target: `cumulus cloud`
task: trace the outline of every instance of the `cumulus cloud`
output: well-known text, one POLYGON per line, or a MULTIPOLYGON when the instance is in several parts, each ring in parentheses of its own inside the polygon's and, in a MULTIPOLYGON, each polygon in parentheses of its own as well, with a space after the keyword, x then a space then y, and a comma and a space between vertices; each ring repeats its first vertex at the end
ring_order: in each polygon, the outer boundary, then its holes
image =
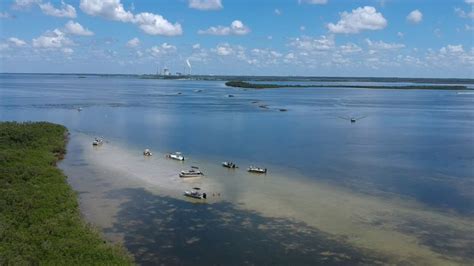
POLYGON ((365 40, 369 48, 375 50, 397 50, 405 47, 405 45, 404 44, 396 43, 388 43, 381 41, 372 41, 369 39, 367 39, 365 40))
POLYGON ((38 0, 15 0, 12 7, 15 9, 20 10, 22 10, 27 9, 36 4, 38 4, 42 1, 38 0))
POLYGON ((94 16, 99 16, 107 19, 124 22, 133 23, 135 24, 144 32, 151 35, 157 35, 174 36, 182 34, 182 29, 180 23, 172 23, 167 20, 161 15, 145 12, 134 15, 132 12, 125 10, 120 0, 81 0, 80 7, 85 13, 94 16))
POLYGON ((341 52, 346 54, 355 53, 361 52, 362 50, 359 46, 353 43, 348 43, 344 45, 342 45, 339 47, 341 52))
POLYGON ((205 30, 200 30, 199 29, 198 34, 219 35, 244 35, 249 33, 250 29, 239 20, 234 20, 231 24, 230 26, 213 26, 205 30))
POLYGON ((159 46, 154 46, 149 49, 150 54, 155 57, 159 57, 165 55, 176 52, 177 50, 176 46, 169 44, 166 42, 159 46))
POLYGON ((103 17, 107 19, 125 22, 131 22, 133 19, 133 14, 130 12, 125 10, 123 6, 119 0, 81 0, 80 5, 81 10, 85 13, 92 16, 98 16, 103 17))
POLYGON ((292 46, 298 49, 300 49, 310 51, 319 50, 319 51, 323 50, 327 50, 331 49, 335 47, 334 37, 333 36, 329 36, 329 37, 323 35, 318 38, 313 38, 308 36, 304 36, 297 38, 293 39, 290 43, 290 46, 292 46))
POLYGON ((298 0, 299 5, 300 4, 304 3, 309 4, 325 4, 329 1, 325 0, 298 0))
POLYGON ((465 3, 468 4, 474 4, 474 0, 465 0, 465 3))
POLYGON ((227 43, 223 43, 225 44, 221 44, 217 45, 215 49, 214 50, 215 53, 221 56, 227 56, 233 54, 234 52, 233 48, 227 43))
POLYGON ((412 23, 417 24, 421 22, 423 17, 423 14, 417 9, 412 11, 411 11, 407 17, 406 16, 407 21, 411 22, 412 23))
POLYGON ((65 32, 75 35, 86 36, 91 36, 95 34, 91 31, 87 29, 86 29, 80 24, 76 22, 72 21, 68 21, 66 25, 65 26, 65 32))
POLYGON ((194 9, 203 10, 218 10, 223 8, 223 6, 221 2, 221 0, 189 0, 189 7, 194 9))
POLYGON ((13 18, 13 16, 6 12, 0 12, 0 19, 8 19, 13 18))
POLYGON ((454 44, 450 44, 446 46, 439 49, 439 51, 430 50, 426 58, 430 65, 438 67, 445 67, 450 70, 454 65, 462 64, 471 68, 471 70, 474 65, 474 47, 466 51, 463 46, 464 45, 459 44, 455 45, 454 44))
POLYGON ((469 12, 465 12, 463 9, 459 8, 455 8, 454 10, 457 15, 462 18, 465 18, 474 19, 474 10, 470 9, 472 10, 469 12))
POLYGON ((446 46, 441 48, 440 51, 441 54, 460 54, 464 53, 464 49, 462 45, 448 45, 446 46))
POLYGON ((358 33, 364 30, 379 30, 385 28, 387 24, 387 20, 373 7, 369 6, 355 8, 351 13, 347 12, 342 12, 340 15, 340 20, 335 24, 330 22, 327 26, 330 32, 335 33, 344 33, 351 34, 358 33))
POLYGON ((136 14, 133 20, 133 23, 137 24, 142 31, 148 34, 153 35, 157 35, 174 36, 182 34, 182 29, 180 24, 178 23, 173 24, 171 23, 160 15, 145 12, 145 13, 136 14))
POLYGON ((24 41, 15 37, 10 37, 8 40, 8 42, 14 46, 19 47, 27 46, 25 45, 28 44, 24 41))
POLYGON ((135 38, 129 40, 126 44, 127 47, 132 48, 138 47, 140 45, 140 41, 139 39, 135 37, 135 38))
POLYGON ((75 18, 76 16, 76 11, 74 7, 61 1, 61 8, 55 8, 50 2, 46 3, 39 3, 39 6, 42 12, 47 15, 51 16, 60 17, 75 18))
POLYGON ((33 47, 38 48, 64 48, 62 47, 73 45, 74 43, 68 38, 67 37, 65 33, 58 29, 54 29, 56 30, 46 32, 46 33, 32 40, 33 47))

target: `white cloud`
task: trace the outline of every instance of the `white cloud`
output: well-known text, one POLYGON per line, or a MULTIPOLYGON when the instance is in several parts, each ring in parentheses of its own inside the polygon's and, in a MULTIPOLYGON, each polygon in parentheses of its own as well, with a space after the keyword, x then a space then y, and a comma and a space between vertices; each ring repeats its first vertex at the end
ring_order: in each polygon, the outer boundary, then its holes
POLYGON ((65 46, 73 45, 74 43, 69 39, 66 36, 63 32, 57 29, 54 29, 56 30, 46 32, 46 33, 32 40, 33 47, 38 48, 62 48, 65 46))
POLYGON ((335 47, 334 37, 333 36, 329 36, 329 37, 323 35, 318 38, 313 38, 308 36, 304 36, 297 38, 293 39, 290 43, 290 46, 292 46, 298 49, 300 49, 310 51, 319 50, 319 51, 331 49, 335 47))
POLYGON ((40 0, 15 0, 13 4, 13 8, 21 10, 29 8, 32 6, 41 2, 40 0))
POLYGON ((98 16, 117 21, 134 23, 144 32, 151 35, 157 35, 174 36, 182 34, 182 29, 180 23, 172 23, 167 20, 161 15, 146 12, 137 14, 135 15, 129 11, 125 10, 120 0, 81 0, 80 7, 85 13, 94 16, 98 16))
POLYGON ((465 3, 468 4, 474 4, 474 0, 465 0, 465 3))
POLYGON ((472 10, 470 12, 466 12, 460 8, 455 8, 454 10, 457 15, 462 18, 467 18, 474 19, 474 10, 470 9, 472 10))
POLYGON ((189 0, 189 7, 194 9, 203 10, 218 10, 223 8, 223 6, 221 2, 221 0, 189 0))
POLYGON ((176 52, 177 50, 176 46, 166 43, 161 44, 163 45, 157 46, 153 46, 149 51, 153 57, 158 57, 176 52))
POLYGON ((222 56, 226 56, 230 55, 234 53, 234 51, 231 46, 227 43, 223 43, 225 44, 219 44, 214 50, 218 55, 222 56))
POLYGON ((173 24, 171 23, 160 15, 149 13, 141 13, 134 16, 133 22, 138 25, 141 30, 146 33, 152 35, 157 35, 174 36, 182 34, 182 29, 180 24, 178 23, 173 24))
POLYGON ((78 15, 76 15, 76 11, 74 7, 61 1, 61 8, 59 9, 55 8, 50 2, 46 3, 39 3, 39 6, 42 12, 47 15, 51 16, 60 17, 74 18, 78 15))
POLYGON ((231 23, 230 27, 224 26, 213 26, 205 30, 200 30, 199 29, 198 34, 220 35, 244 35, 249 33, 250 29, 239 20, 235 20, 231 23))
POLYGON ((460 54, 464 53, 464 50, 462 45, 447 45, 446 47, 442 47, 440 50, 440 53, 443 54, 460 54))
POLYGON ((72 48, 67 47, 65 48, 64 48, 61 50, 64 54, 69 55, 70 55, 75 52, 74 51, 72 48))
POLYGON ((279 9, 275 9, 274 11, 275 15, 279 15, 278 16, 282 14, 282 13, 279 9))
POLYGON ((22 47, 26 45, 27 43, 24 41, 15 37, 10 37, 8 40, 8 42, 17 47, 22 47))
POLYGON ((398 37, 403 38, 404 38, 404 33, 400 32, 398 32, 397 35, 398 37))
POLYGON ((140 41, 139 39, 135 37, 135 38, 129 40, 126 44, 127 47, 132 48, 138 47, 140 45, 140 41))
POLYGON ((193 47, 191 48, 196 49, 200 49, 201 47, 199 43, 197 43, 191 46, 193 47))
POLYGON ((422 21, 423 15, 418 9, 411 11, 407 17, 406 16, 407 21, 408 21, 415 24, 420 23, 422 21))
POLYGON ((123 6, 119 0, 81 0, 80 5, 81 10, 87 14, 93 16, 98 16, 103 17, 107 19, 125 22, 131 22, 133 19, 133 14, 130 12, 125 10, 123 6))
POLYGON ((381 13, 377 12, 376 8, 369 6, 355 8, 351 13, 345 12, 340 13, 340 20, 336 24, 330 23, 327 26, 330 32, 337 33, 347 33, 351 34, 358 33, 363 30, 379 30, 385 28, 387 24, 386 20, 381 13))
POLYGON ((299 5, 300 4, 304 3, 311 4, 326 4, 327 2, 327 0, 298 0, 299 5))
POLYGON ((386 43, 382 41, 378 41, 374 42, 369 39, 366 39, 366 42, 369 48, 373 50, 397 50, 405 47, 405 45, 404 44, 396 43, 386 43))
POLYGON ((86 36, 91 36, 95 34, 91 31, 87 29, 86 29, 80 24, 76 22, 72 21, 68 21, 66 25, 65 26, 65 32, 75 35, 86 36))
POLYGON ((12 18, 12 17, 9 13, 5 12, 0 12, 0 19, 7 19, 12 18))
POLYGON ((351 43, 346 43, 348 44, 342 45, 340 47, 341 52, 346 54, 355 53, 361 52, 363 50, 360 47, 355 44, 351 43))

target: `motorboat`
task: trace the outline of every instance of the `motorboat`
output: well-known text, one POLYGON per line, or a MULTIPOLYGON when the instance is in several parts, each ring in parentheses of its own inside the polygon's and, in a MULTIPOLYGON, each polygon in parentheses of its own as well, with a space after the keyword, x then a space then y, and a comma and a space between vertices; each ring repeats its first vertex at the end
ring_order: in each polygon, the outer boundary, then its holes
POLYGON ((166 157, 172 159, 182 161, 184 161, 185 158, 184 157, 180 152, 174 152, 176 153, 167 154, 166 157))
POLYGON ((247 170, 248 172, 257 173, 265 173, 266 175, 267 171, 267 168, 256 167, 254 166, 250 166, 247 170))
POLYGON ((103 144, 103 139, 101 138, 95 138, 93 142, 92 143, 93 146, 98 146, 103 144))
POLYGON ((236 164, 232 162, 222 162, 222 166, 228 168, 233 169, 238 168, 236 164))
POLYGON ((152 152, 148 149, 145 149, 143 153, 144 156, 152 156, 152 152))
POLYGON ((180 172, 179 177, 183 178, 198 177, 203 175, 203 174, 200 170, 194 169, 189 169, 191 170, 184 171, 184 170, 180 172))
POLYGON ((193 190, 189 191, 185 191, 184 194, 185 196, 198 199, 206 199, 207 197, 206 193, 201 193, 199 188, 194 188, 193 190))

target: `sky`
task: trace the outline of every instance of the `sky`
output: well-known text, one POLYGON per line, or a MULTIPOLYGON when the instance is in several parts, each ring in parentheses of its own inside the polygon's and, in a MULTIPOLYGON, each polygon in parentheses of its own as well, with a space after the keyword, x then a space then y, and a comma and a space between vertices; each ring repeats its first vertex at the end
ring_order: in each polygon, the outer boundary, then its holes
POLYGON ((474 78, 474 0, 132 0, 0 0, 0 72, 45 73, 98 73, 153 74, 166 67, 172 72, 217 75, 351 76, 474 78))

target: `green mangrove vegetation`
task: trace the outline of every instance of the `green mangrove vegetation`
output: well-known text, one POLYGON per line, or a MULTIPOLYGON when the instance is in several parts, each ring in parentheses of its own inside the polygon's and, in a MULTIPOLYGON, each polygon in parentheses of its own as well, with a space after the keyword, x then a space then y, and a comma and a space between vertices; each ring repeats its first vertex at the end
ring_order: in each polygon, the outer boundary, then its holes
POLYGON ((82 220, 79 209, 76 194, 66 182, 66 177, 56 166, 57 161, 63 157, 66 151, 67 129, 63 126, 44 122, 32 123, 0 122, 0 265, 128 265, 133 263, 132 259, 123 248, 105 242, 97 231, 82 220))
POLYGON ((417 90, 468 90, 467 86, 461 85, 403 85, 399 86, 381 85, 363 85, 341 84, 281 84, 259 83, 252 83, 244 81, 238 80, 234 80, 232 81, 228 81, 224 84, 229 87, 247 88, 256 89, 288 88, 350 88, 373 89, 388 89, 417 90))

